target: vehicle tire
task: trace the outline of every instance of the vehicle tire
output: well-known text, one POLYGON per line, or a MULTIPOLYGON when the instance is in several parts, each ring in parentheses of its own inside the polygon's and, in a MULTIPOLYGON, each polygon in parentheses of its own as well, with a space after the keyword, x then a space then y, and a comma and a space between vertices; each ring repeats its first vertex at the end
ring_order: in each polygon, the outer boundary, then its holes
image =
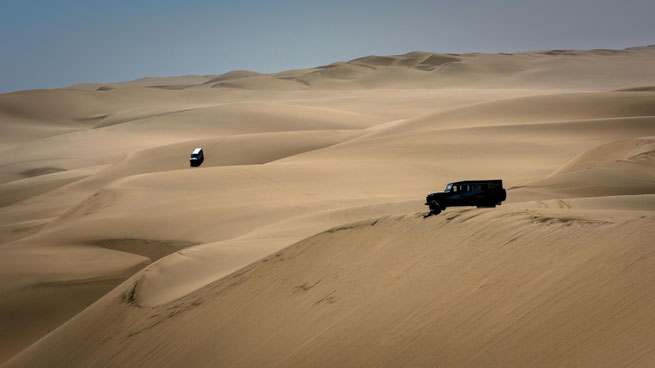
POLYGON ((435 215, 437 215, 442 212, 442 210, 437 201, 432 201, 429 206, 432 214, 435 215))

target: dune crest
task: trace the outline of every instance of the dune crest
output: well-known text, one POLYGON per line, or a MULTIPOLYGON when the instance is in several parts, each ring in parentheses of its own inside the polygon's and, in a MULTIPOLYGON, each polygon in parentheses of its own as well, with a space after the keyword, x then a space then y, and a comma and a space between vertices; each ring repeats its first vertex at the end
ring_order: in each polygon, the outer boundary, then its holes
POLYGON ((608 163, 624 161, 639 161, 652 160, 655 156, 655 137, 645 137, 619 141, 606 144, 586 152, 575 158, 568 163, 552 173, 549 177, 575 171, 586 170, 608 163))

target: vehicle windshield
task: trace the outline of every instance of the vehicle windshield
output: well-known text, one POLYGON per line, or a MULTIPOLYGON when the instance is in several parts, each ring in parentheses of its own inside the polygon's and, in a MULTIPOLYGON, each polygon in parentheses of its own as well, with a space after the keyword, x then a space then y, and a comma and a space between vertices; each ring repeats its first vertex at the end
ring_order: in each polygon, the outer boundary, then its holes
POLYGON ((449 183, 446 187, 445 192, 450 192, 453 185, 452 182, 450 185, 449 183))
POLYGON ((192 153, 191 158, 198 158, 198 155, 197 154, 193 154, 192 153))

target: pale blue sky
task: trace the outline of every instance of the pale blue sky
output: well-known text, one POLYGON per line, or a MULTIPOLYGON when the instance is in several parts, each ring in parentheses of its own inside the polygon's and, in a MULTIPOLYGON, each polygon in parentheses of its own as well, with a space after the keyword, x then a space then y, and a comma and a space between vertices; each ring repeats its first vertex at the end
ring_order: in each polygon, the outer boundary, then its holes
POLYGON ((127 1, 57 0, 0 0, 0 92, 38 88, 57 88, 81 82, 113 82, 130 80, 148 76, 168 76, 190 74, 217 74, 237 69, 271 72, 316 66, 373 54, 381 55, 398 54, 416 50, 438 52, 505 52, 562 48, 623 48, 655 43, 655 0, 524 0, 362 1, 304 1, 296 0, 274 1, 255 0, 229 1, 188 0, 184 1, 160 0, 127 1))

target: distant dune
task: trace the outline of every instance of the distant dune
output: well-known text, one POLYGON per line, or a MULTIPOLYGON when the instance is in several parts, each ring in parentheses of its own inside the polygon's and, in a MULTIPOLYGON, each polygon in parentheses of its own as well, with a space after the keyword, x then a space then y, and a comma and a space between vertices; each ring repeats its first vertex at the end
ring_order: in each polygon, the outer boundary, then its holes
POLYGON ((655 46, 617 50, 551 50, 501 54, 442 54, 419 52, 389 56, 369 56, 317 67, 266 74, 240 70, 218 75, 145 78, 130 82, 77 84, 63 89, 22 91, 0 95, 0 343, 1 367, 354 366, 497 366, 652 366, 655 362, 655 272, 655 90, 655 46), (454 208, 425 219, 424 196, 460 179, 498 179, 508 188, 508 201, 496 209, 454 208), (202 146, 207 157, 200 168, 189 168, 189 154, 202 146))
POLYGON ((220 75, 144 78, 130 82, 78 84, 66 88, 73 89, 108 91, 116 88, 135 87, 146 87, 168 89, 185 89, 211 87, 216 88, 236 88, 253 90, 306 89, 326 88, 331 89, 375 88, 447 88, 457 87, 490 88, 515 88, 525 86, 542 88, 563 89, 607 90, 621 88, 640 88, 645 81, 655 79, 655 71, 649 67, 655 52, 655 45, 617 50, 558 50, 489 54, 479 53, 457 54, 438 54, 427 52, 413 52, 402 55, 386 56, 369 56, 309 69, 302 69, 269 74, 262 74, 251 71, 233 71, 220 75))

